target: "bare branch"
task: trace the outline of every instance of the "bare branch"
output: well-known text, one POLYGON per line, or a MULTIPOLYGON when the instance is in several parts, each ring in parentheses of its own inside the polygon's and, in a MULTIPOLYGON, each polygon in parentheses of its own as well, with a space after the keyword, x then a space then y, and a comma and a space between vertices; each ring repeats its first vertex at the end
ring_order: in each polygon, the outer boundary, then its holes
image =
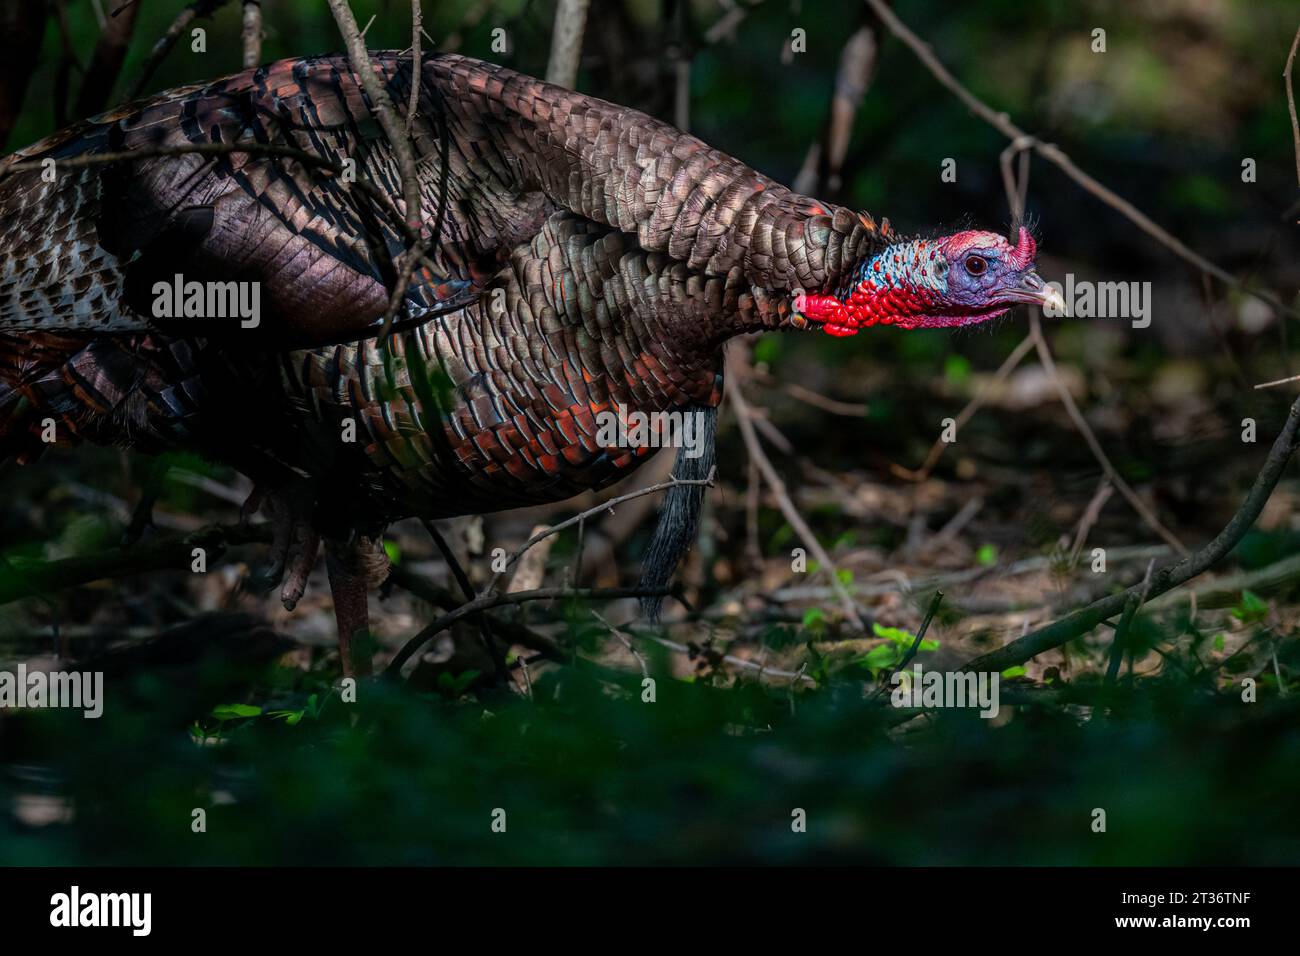
POLYGON ((836 415, 858 419, 865 417, 870 409, 867 404, 845 402, 823 395, 796 383, 788 383, 783 390, 789 395, 799 401, 836 415))
POLYGON ((422 55, 421 46, 423 29, 422 24, 422 0, 412 0, 412 41, 410 49, 412 65, 411 76, 411 86, 405 120, 405 131, 408 138, 412 136, 414 122, 418 112, 422 55))
POLYGON ((643 678, 649 678, 649 670, 647 662, 644 656, 638 652, 625 632, 616 627, 597 612, 592 611, 592 615, 614 636, 620 641, 637 662, 640 668, 643 678))
POLYGON ((85 74, 76 104, 76 118, 82 118, 102 112, 105 107, 125 60, 139 10, 139 3, 135 2, 116 9, 105 25, 96 44, 91 62, 85 74))
POLYGON ((1099 519, 1102 509, 1113 493, 1114 487, 1108 475, 1103 475, 1093 496, 1085 508, 1079 521, 1067 563, 1070 568, 1075 567, 1082 549, 1092 528, 1099 519))
POLYGON ((704 43, 711 45, 721 42, 722 40, 735 41, 737 28, 744 20, 752 9, 760 4, 763 0, 736 0, 725 13, 704 32, 704 43))
POLYGON ((207 560, 213 562, 232 545, 270 541, 270 529, 266 524, 248 526, 209 526, 181 538, 172 537, 146 546, 118 547, 95 553, 43 562, 16 562, 0 558, 0 605, 36 595, 107 579, 167 570, 188 570, 193 559, 192 550, 197 547, 205 549, 207 560))
POLYGON ((873 26, 863 25, 851 36, 842 49, 828 117, 822 139, 810 146, 803 165, 793 184, 794 191, 807 195, 820 195, 824 189, 833 194, 840 190, 842 167, 847 154, 855 118, 868 90, 877 57, 877 45, 873 26))
POLYGON ((772 491, 785 518, 822 567, 830 575, 830 583, 843 609, 846 619, 861 631, 864 627, 852 597, 841 580, 836 566, 791 500, 783 481, 763 449, 755 429, 751 411, 736 380, 740 376, 733 376, 728 395, 734 407, 743 438, 751 459, 772 491))
POLYGON ((877 692, 876 696, 882 696, 891 684, 893 676, 905 672, 919 650, 926 634, 939 607, 944 597, 944 591, 936 590, 932 598, 925 615, 912 643, 902 659, 892 673, 890 682, 885 682, 877 692))
MULTIPOLYGON (((1034 341, 1032 335, 1022 340, 1003 362, 992 378, 968 403, 959 413, 954 420, 956 429, 960 430, 983 404, 995 388, 1002 383, 1019 364, 1034 346, 1034 341)), ((913 472, 898 465, 892 465, 891 470, 896 476, 914 481, 925 481, 949 444, 940 438, 935 441, 920 468, 913 472)))
POLYGON ((1295 156, 1298 182, 1300 182, 1300 122, 1297 118, 1297 111, 1292 76, 1292 70, 1298 47, 1300 43, 1300 28, 1298 28, 1290 48, 1283 74, 1287 97, 1289 114, 1293 133, 1295 156))
POLYGON ((1183 555, 1187 554, 1187 549, 1174 534, 1164 527, 1146 504, 1117 472, 1079 409, 1060 374, 1043 334, 1037 313, 1031 311, 1031 337, 1036 347, 1040 361, 1050 376, 1073 423, 1085 440, 1094 456, 1101 465, 1105 474, 1144 521, 1178 553, 1183 555))
POLYGON ((524 553, 543 540, 575 524, 579 524, 591 517, 605 511, 612 511, 615 506, 624 502, 680 485, 701 485, 710 487, 714 484, 716 469, 713 469, 705 479, 678 479, 673 477, 666 481, 658 483, 621 495, 597 505, 532 535, 508 560, 504 569, 496 574, 489 585, 488 590, 495 591, 500 581, 518 562, 524 553))
POLYGON ((262 58, 262 19, 261 0, 243 0, 242 21, 242 65, 246 69, 258 66, 262 58))
POLYGON ((1269 388, 1296 381, 1300 381, 1300 374, 1255 385, 1254 390, 1269 388))
POLYGON ((545 78, 547 82, 571 89, 575 88, 590 0, 559 0, 555 17, 550 55, 545 78))
POLYGON ((1255 523, 1272 493, 1297 447, 1297 433, 1300 428, 1300 398, 1291 407, 1287 420, 1252 487, 1237 512, 1220 534, 1202 548, 1172 565, 1155 572, 1145 584, 1139 584, 1099 600, 992 652, 967 662, 961 669, 976 671, 999 671, 1025 662, 1035 656, 1084 634, 1105 620, 1123 611, 1129 599, 1146 592, 1149 597, 1156 597, 1177 587, 1207 570, 1231 552, 1255 523))
POLYGON ((370 106, 389 141, 401 181, 407 225, 418 235, 422 233, 423 224, 419 183, 411 140, 398 118, 396 109, 386 89, 381 83, 371 62, 359 27, 347 0, 327 0, 345 42, 350 63, 370 102, 370 106))

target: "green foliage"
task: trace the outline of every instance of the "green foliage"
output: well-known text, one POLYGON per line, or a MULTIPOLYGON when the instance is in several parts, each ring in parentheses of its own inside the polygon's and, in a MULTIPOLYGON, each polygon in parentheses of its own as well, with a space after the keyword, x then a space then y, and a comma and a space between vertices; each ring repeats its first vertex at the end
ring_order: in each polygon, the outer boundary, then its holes
POLYGON ((1249 623, 1260 620, 1268 614, 1269 604, 1250 590, 1243 590, 1241 600, 1230 612, 1231 616, 1243 623, 1249 623))
POLYGON ((960 388, 967 384, 971 375, 971 364, 968 358, 958 353, 953 353, 946 357, 944 363, 944 379, 951 387, 960 388))
MULTIPOLYGON (((901 629, 883 626, 877 622, 873 622, 872 629, 874 636, 888 641, 873 648, 864 655, 858 658, 857 663, 869 670, 873 679, 878 678, 881 672, 895 668, 901 662, 915 641, 915 636, 901 629)), ((923 638, 918 648, 918 653, 935 651, 941 646, 937 640, 923 638)))
MULTIPOLYGON (((818 691, 793 692, 784 682, 716 688, 703 681, 659 680, 657 703, 641 703, 637 674, 614 680, 574 667, 534 675, 534 698, 451 699, 377 681, 360 684, 357 704, 346 704, 311 675, 298 675, 302 697, 287 706, 222 705, 222 746, 204 746, 165 715, 184 710, 188 689, 168 684, 145 706, 119 694, 99 721, 48 711, 22 716, 27 739, 39 742, 39 766, 76 808, 72 821, 30 829, 0 816, 0 864, 406 864, 797 863, 801 862, 1106 864, 1293 863, 1300 826, 1286 801, 1259 801, 1254 794, 1293 792, 1300 780, 1295 760, 1284 759, 1296 720, 1296 697, 1244 706, 1175 688, 1119 694, 1109 720, 1080 723, 1050 710, 1018 708, 1004 728, 967 713, 937 712, 927 732, 902 746, 889 737, 888 708, 864 698, 859 683, 829 674, 825 655, 812 655, 808 673, 826 681, 818 691), (989 807, 1010 801, 1034 807, 993 842, 986 838, 989 807), (1097 839, 1087 826, 1090 807, 1112 806, 1110 839, 1097 839), (805 835, 789 832, 790 807, 807 807, 812 824, 805 835), (490 813, 499 806, 508 812, 508 840, 490 832, 490 813), (187 827, 194 807, 208 810, 208 835, 192 835, 187 827), (897 814, 899 805, 923 807, 924 814, 897 814)), ((27 778, 0 775, 0 798, 7 806, 27 778)), ((899 649, 909 636, 884 627, 884 648, 899 649)))
POLYGON ((437 686, 440 691, 451 697, 460 697, 483 672, 475 669, 470 669, 454 675, 444 671, 438 675, 437 686))

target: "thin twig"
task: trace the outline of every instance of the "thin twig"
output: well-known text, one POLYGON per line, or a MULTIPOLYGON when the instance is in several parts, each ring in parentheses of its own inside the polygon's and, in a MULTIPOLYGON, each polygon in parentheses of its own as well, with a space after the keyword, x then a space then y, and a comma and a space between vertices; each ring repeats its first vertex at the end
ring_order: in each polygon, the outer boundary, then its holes
MULTIPOLYGON (((60 42, 60 58, 56 72, 53 91, 54 97, 54 124, 58 129, 68 124, 68 105, 72 71, 84 77, 84 69, 77 55, 73 44, 65 0, 52 0, 60 42)), ((105 24, 100 23, 101 30, 105 24)))
POLYGON ((1025 137, 1013 140, 1000 155, 1000 166, 1011 213, 1011 237, 1016 237, 1024 218, 1027 194, 1029 151, 1033 144, 1032 138, 1025 137), (1012 173, 1011 163, 1018 155, 1020 159, 1020 172, 1018 178, 1012 173))
MULTIPOLYGON (((553 639, 517 622, 491 617, 490 622, 492 632, 503 641, 526 647, 557 663, 567 663, 573 655, 553 639)), ((393 565, 389 571, 389 581, 434 606, 447 611, 460 607, 465 601, 450 590, 441 586, 414 572, 405 565, 393 565)))
POLYGON ((381 83, 369 57, 363 37, 347 0, 327 0, 346 45, 350 64, 369 100, 370 107, 389 141, 401 182, 407 224, 417 235, 421 234, 423 226, 419 182, 411 139, 400 124, 395 107, 386 89, 381 83))
POLYGON ((859 419, 867 415, 869 408, 867 404, 845 402, 822 395, 796 383, 788 383, 783 390, 789 395, 797 400, 835 415, 859 419))
POLYGON ((1083 547, 1092 528, 1099 519, 1102 509, 1113 493, 1114 487, 1108 474, 1103 474, 1093 495, 1080 518, 1067 563, 1068 568, 1075 567, 1083 547))
MULTIPOLYGON (((477 595, 469 578, 450 545, 432 520, 420 519, 422 524, 442 555, 459 587, 465 601, 473 601, 477 595)), ((504 675, 508 673, 503 656, 498 651, 492 640, 492 634, 486 614, 475 614, 474 619, 477 624, 481 642, 486 653, 496 666, 499 674, 504 675)))
POLYGON ((1187 549, 1179 539, 1164 527, 1146 504, 1117 472, 1074 400, 1056 365, 1042 332, 1038 314, 1032 311, 1030 315, 1031 334, 1041 363, 1049 374, 1075 427, 1084 438, 1094 456, 1101 465, 1105 474, 1149 527, 1153 530, 1181 555, 1187 554, 1187 549))
POLYGON ((732 376, 733 382, 728 394, 735 409, 742 436, 750 456, 777 500, 779 507, 787 521, 830 577, 831 586, 839 600, 847 620, 860 630, 864 627, 852 597, 840 579, 837 567, 807 524, 790 498, 783 481, 763 449, 754 427, 751 410, 744 397, 736 376, 732 376))
POLYGON ((574 588, 550 587, 506 594, 489 592, 439 617, 406 642, 387 667, 386 674, 399 675, 402 667, 422 646, 462 618, 499 606, 560 598, 577 598, 591 600, 607 600, 633 597, 674 596, 676 592, 670 588, 643 588, 629 587, 607 588, 574 588))
MULTIPOLYGON (((748 670, 756 671, 756 679, 767 677, 795 682, 802 681, 815 686, 817 681, 813 678, 805 676, 806 662, 798 673, 766 666, 763 662, 756 662, 730 654, 722 654, 721 661, 748 670)), ((693 652, 691 647, 656 634, 631 632, 632 636, 656 643, 674 652, 690 656, 693 652)))
POLYGON ((760 4, 763 0, 737 0, 734 4, 705 31, 703 38, 706 44, 711 45, 718 43, 725 39, 733 42, 736 38, 736 30, 752 9, 760 4))
POLYGON ((1253 389, 1261 389, 1268 388, 1296 381, 1300 381, 1300 375, 1296 375, 1255 385, 1253 389))
POLYGON ((421 43, 423 30, 422 21, 423 17, 421 0, 411 0, 412 14, 412 40, 410 48, 412 65, 411 72, 411 84, 405 120, 405 130, 408 138, 412 136, 414 124, 418 111, 422 65, 421 43))
MULTIPOLYGON (((1008 356, 990 379, 957 415, 954 420, 956 430, 959 432, 992 393, 1011 373, 1015 369, 1034 346, 1033 336, 1026 336, 1008 356)), ((891 465, 891 471, 898 477, 913 481, 924 481, 929 475, 950 443, 943 441, 942 437, 935 441, 920 468, 914 471, 906 469, 898 465, 891 465)))
POLYGON ((575 524, 580 524, 588 518, 605 511, 610 511, 617 505, 630 500, 680 485, 700 485, 712 487, 715 482, 716 468, 704 479, 679 479, 672 477, 666 481, 654 484, 616 497, 586 510, 534 534, 517 550, 511 556, 503 569, 495 574, 487 591, 495 591, 499 582, 517 563, 524 553, 541 541, 575 524))
POLYGON ((921 625, 911 645, 896 669, 895 673, 904 672, 917 653, 944 596, 944 591, 937 590, 933 596, 921 625))
POLYGON ((1153 560, 1148 566, 1140 590, 1135 594, 1130 595, 1126 602, 1119 622, 1115 630, 1104 679, 1103 686, 1109 690, 1115 684, 1123 657, 1127 649, 1127 636, 1133 620, 1145 600, 1150 588, 1151 573, 1154 565, 1153 560))
POLYGON ((1300 122, 1297 118, 1297 111, 1292 76, 1292 70, 1298 47, 1300 43, 1300 26, 1297 31, 1290 48, 1283 74, 1286 90, 1289 114, 1293 133, 1295 156, 1298 182, 1300 182, 1300 122))
POLYGON ((591 611, 592 615, 621 642, 637 662, 644 678, 649 678, 649 671, 647 662, 644 656, 637 651, 626 634, 620 629, 611 624, 601 615, 595 611, 591 611))
POLYGON ((794 687, 799 681, 803 680, 807 667, 807 660, 800 664, 799 670, 790 682, 788 689, 789 704, 791 716, 795 716, 796 708, 794 694, 794 687))
POLYGON ((168 55, 191 22, 197 18, 210 16, 229 0, 196 0, 178 14, 161 38, 155 43, 126 95, 126 100, 131 101, 139 98, 157 68, 168 55))
POLYGON ((125 8, 119 7, 105 25, 96 44, 91 61, 85 73, 76 104, 76 119, 84 118, 101 112, 107 104, 111 93, 125 61, 139 10, 138 4, 133 3, 125 8))
POLYGON ((421 523, 435 544, 449 568, 466 601, 472 601, 477 595, 472 583, 446 539, 433 521, 426 519, 421 519, 421 523))
POLYGON ((888 693, 890 687, 896 686, 894 678, 905 672, 917 653, 944 596, 944 592, 936 590, 927 609, 926 613, 912 643, 902 659, 892 673, 889 680, 882 682, 874 697, 878 698, 888 693))

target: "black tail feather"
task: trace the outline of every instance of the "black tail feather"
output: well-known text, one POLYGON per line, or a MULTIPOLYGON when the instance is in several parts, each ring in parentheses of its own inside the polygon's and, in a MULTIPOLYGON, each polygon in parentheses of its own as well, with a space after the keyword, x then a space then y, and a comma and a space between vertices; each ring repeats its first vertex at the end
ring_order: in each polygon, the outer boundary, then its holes
MULTIPOLYGON (((668 584, 682 559, 696 541, 706 484, 673 485, 666 490, 660 509, 658 523, 643 562, 639 587, 646 589, 662 588, 668 584)), ((677 479, 701 481, 710 477, 716 464, 715 436, 718 410, 712 406, 694 406, 686 413, 699 415, 701 454, 697 457, 688 457, 686 447, 678 448, 672 476, 677 479)), ((652 622, 658 621, 663 603, 663 596, 640 597, 640 610, 652 622)))

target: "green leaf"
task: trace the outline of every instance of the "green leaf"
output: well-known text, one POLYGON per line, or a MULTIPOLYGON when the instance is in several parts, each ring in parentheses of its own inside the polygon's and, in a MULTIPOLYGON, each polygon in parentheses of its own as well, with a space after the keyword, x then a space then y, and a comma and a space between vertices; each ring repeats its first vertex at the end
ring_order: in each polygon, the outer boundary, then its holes
POLYGON ((857 661, 869 669, 874 679, 881 671, 892 667, 901 660, 902 654, 897 646, 893 644, 883 644, 871 649, 857 661))
POLYGON ((944 376, 947 382, 954 386, 961 386, 969 380, 971 373, 971 365, 968 359, 959 354, 951 354, 945 359, 944 368, 944 376))
POLYGON ((450 673, 444 672, 440 674, 437 682, 439 689, 458 695, 468 688, 482 672, 475 669, 469 669, 453 677, 450 673))
POLYGON ((996 546, 989 544, 984 544, 978 550, 975 557, 978 564, 985 567, 990 567, 996 564, 998 559, 998 552, 996 546))
POLYGON ((223 704, 213 708, 211 715, 219 721, 224 721, 241 718, 255 717, 262 714, 262 708, 256 706, 243 704, 223 704))
POLYGON ((753 352, 753 359, 755 363, 771 364, 780 355, 782 344, 781 338, 773 334, 765 334, 754 343, 753 352))
POLYGON ((1268 612, 1268 603, 1250 590, 1243 590, 1240 603, 1230 611, 1230 616, 1244 623, 1258 620, 1266 616, 1268 612))
POLYGON ((1008 679, 1023 676, 1027 673, 1027 669, 1021 665, 1018 665, 1007 668, 1002 671, 1000 677, 1008 679))
MULTIPOLYGON (((877 622, 872 622, 873 634, 877 637, 890 640, 904 649, 910 648, 915 641, 916 636, 902 629, 882 626, 877 622)), ((931 651, 936 650, 941 646, 939 641, 926 638, 921 641, 918 651, 931 651)))
POLYGON ((813 607, 806 610, 803 615, 802 620, 802 625, 804 629, 811 631, 816 635, 820 635, 825 631, 826 625, 826 615, 822 609, 813 607))

